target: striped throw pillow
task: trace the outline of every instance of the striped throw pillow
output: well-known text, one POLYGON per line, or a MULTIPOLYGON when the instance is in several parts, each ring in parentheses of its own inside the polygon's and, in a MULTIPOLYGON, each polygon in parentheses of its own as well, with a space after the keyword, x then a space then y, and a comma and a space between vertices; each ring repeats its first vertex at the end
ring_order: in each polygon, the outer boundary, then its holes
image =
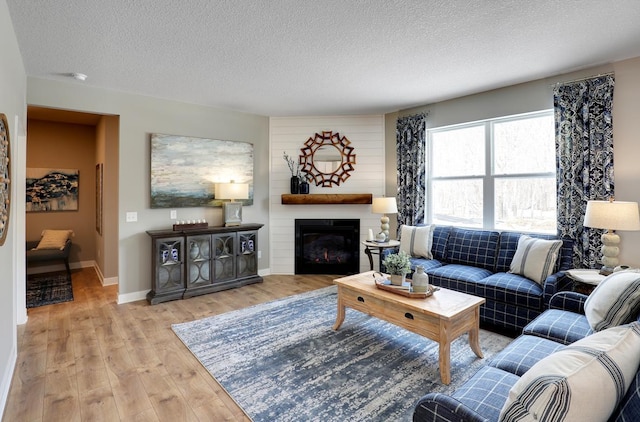
POLYGON ((640 311, 640 273, 633 271, 619 271, 611 274, 602 280, 585 301, 585 315, 591 327, 595 331, 600 331, 607 328, 628 323, 635 319, 640 311))
POLYGON ((400 242, 400 251, 406 252, 409 256, 426 258, 427 259, 434 259, 432 254, 433 232, 434 226, 430 225, 424 226, 411 226, 401 225, 400 242))
POLYGON ((510 266, 510 273, 521 275, 534 281, 539 284, 543 284, 546 279, 552 272, 560 249, 562 245, 562 240, 548 240, 535 238, 525 235, 521 235, 518 241, 518 245, 510 266))
POLYGON ((500 422, 543 421, 547 422, 574 421, 607 421, 626 393, 638 369, 640 362, 640 323, 635 322, 631 324, 611 328, 591 335, 551 354, 534 365, 514 384, 501 411, 500 422))

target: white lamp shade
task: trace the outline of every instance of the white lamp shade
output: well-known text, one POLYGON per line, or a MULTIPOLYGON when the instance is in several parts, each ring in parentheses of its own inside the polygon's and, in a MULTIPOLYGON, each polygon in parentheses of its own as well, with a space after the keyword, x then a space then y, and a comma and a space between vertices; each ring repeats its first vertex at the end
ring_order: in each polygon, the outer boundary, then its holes
POLYGON ((378 214, 394 214, 398 212, 397 208, 396 199, 392 197, 383 197, 379 198, 373 198, 372 205, 372 212, 378 214))
POLYGON ((247 183, 218 183, 216 187, 215 195, 216 199, 228 199, 233 200, 244 199, 248 199, 248 194, 249 192, 247 183))
POLYGON ((640 220, 638 202, 612 201, 595 201, 588 201, 583 225, 587 227, 611 230, 633 231, 640 230, 640 220))

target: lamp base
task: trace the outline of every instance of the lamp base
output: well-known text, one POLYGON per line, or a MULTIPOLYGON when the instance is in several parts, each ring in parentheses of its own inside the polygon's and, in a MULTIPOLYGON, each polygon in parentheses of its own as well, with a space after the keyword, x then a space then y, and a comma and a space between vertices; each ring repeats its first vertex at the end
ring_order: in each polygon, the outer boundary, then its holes
POLYGON ((384 240, 385 242, 389 240, 389 227, 390 229, 389 222, 389 218, 385 215, 383 214, 380 221, 381 221, 381 232, 379 233, 383 233, 385 237, 384 240))
POLYGON ((242 221, 242 203, 240 202, 230 201, 232 202, 222 202, 223 208, 224 225, 228 227, 231 226, 237 226, 241 225, 242 221))
POLYGON ((601 252, 603 255, 601 262, 603 265, 600 274, 609 275, 619 263, 618 257, 619 253, 619 249, 618 245, 620 242, 620 237, 615 232, 609 231, 601 235, 601 240, 603 244, 601 248, 601 252))

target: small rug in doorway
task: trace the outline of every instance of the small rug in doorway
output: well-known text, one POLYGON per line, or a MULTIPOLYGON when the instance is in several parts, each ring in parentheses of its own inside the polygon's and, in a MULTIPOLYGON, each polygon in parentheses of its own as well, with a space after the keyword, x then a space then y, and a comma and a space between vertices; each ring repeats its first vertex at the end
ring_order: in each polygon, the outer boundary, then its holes
POLYGON ((172 325, 173 330, 194 355, 253 421, 410 421, 415 404, 420 397, 429 392, 449 393, 471 376, 493 355, 504 348, 513 339, 484 330, 480 331, 480 340, 485 359, 477 358, 469 346, 466 333, 451 344, 451 385, 441 384, 438 363, 438 343, 347 307, 345 321, 337 332, 332 329, 336 316, 336 285, 318 290, 191 322, 172 325))
POLYGON ((27 308, 31 308, 64 302, 73 301, 72 281, 67 276, 65 271, 60 273, 50 273, 30 275, 27 277, 26 288, 26 304, 27 308))

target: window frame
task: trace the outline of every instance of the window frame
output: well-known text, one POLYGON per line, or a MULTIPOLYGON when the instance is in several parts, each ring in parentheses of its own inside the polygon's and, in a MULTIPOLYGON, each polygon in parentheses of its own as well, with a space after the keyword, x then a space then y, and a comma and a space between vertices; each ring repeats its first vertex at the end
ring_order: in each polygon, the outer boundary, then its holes
MULTIPOLYGON (((482 227, 478 227, 450 224, 454 226, 490 230, 507 230, 496 228, 496 203, 495 186, 498 179, 536 178, 541 179, 552 178, 556 181, 556 171, 540 172, 515 173, 497 174, 495 170, 494 137, 494 125, 501 123, 543 117, 554 117, 553 109, 539 111, 486 119, 463 123, 450 125, 427 129, 426 144, 427 157, 425 165, 426 169, 425 221, 432 224, 434 211, 432 194, 433 194, 433 181, 477 180, 481 180, 482 184, 483 203, 482 210, 482 227), (474 126, 484 126, 485 170, 484 175, 462 176, 432 176, 434 151, 433 134, 466 128, 474 126)), ((518 230, 524 232, 526 230, 518 230)))

